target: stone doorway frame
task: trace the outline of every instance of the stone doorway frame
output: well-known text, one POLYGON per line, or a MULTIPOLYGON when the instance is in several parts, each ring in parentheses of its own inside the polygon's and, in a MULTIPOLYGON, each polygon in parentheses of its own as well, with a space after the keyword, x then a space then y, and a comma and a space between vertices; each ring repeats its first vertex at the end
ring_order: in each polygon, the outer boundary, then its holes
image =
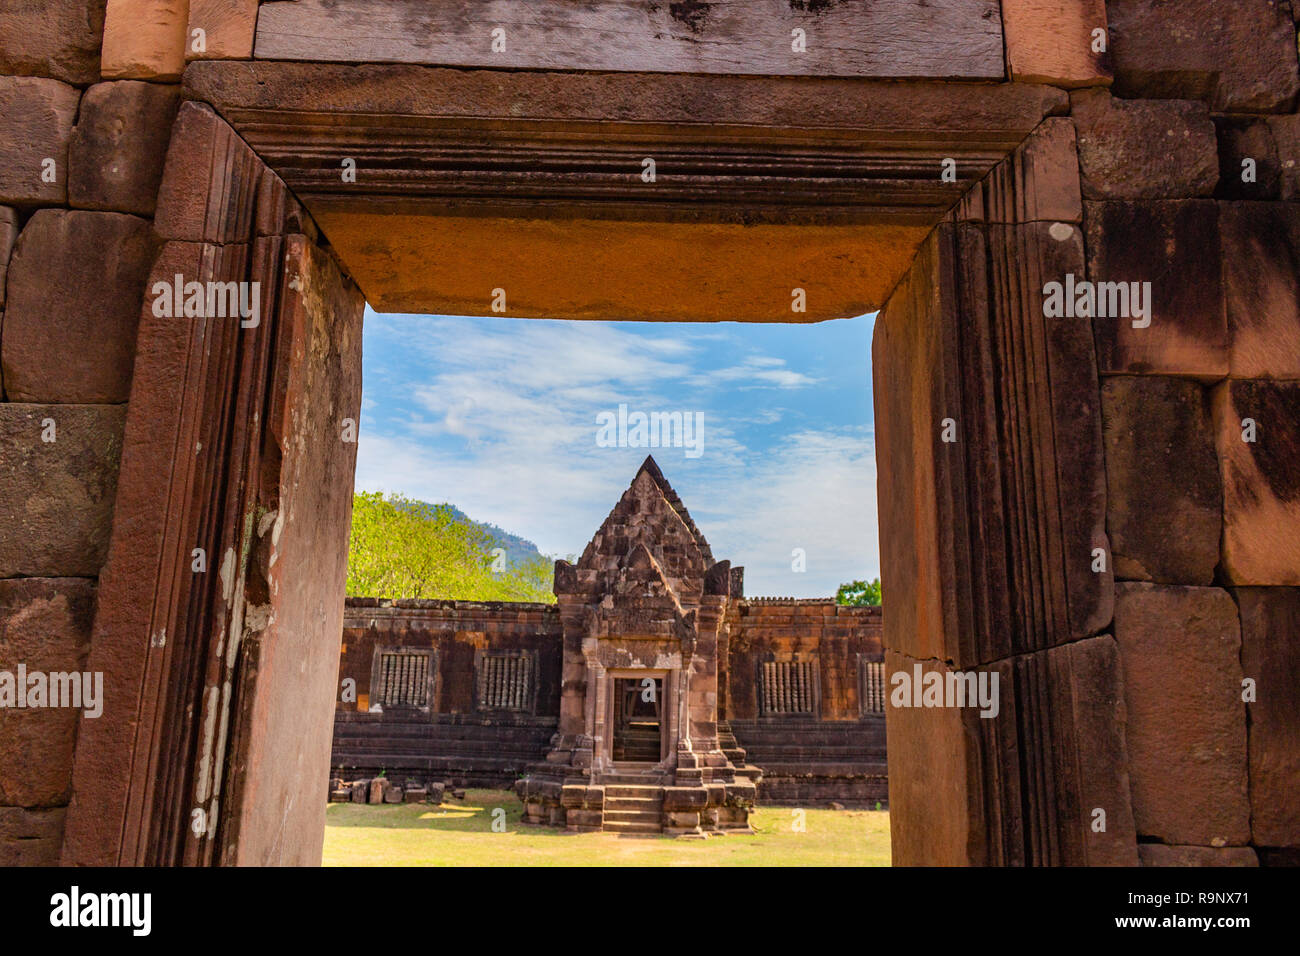
MULTIPOLYGON (((827 220, 873 233, 899 278, 883 305, 875 346, 877 378, 904 383, 875 409, 883 434, 882 541, 895 554, 885 641, 898 667, 916 658, 998 670, 1019 696, 1013 720, 987 727, 958 715, 893 715, 888 719, 899 862, 1086 862, 1123 857, 1135 844, 1122 767, 1100 766, 1072 748, 1093 732, 1124 753, 1106 713, 1080 711, 1089 689, 1112 693, 1117 662, 1082 646, 1110 623, 1111 579, 1078 570, 1105 535, 1097 377, 1090 329, 1046 330, 1034 318, 1033 288, 1047 275, 1084 270, 1072 125, 1051 117, 1064 109, 1065 93, 1052 87, 776 78, 621 76, 604 78, 619 94, 590 103, 590 76, 540 73, 496 75, 430 68, 198 62, 185 72, 187 104, 175 129, 163 187, 189 240, 224 250, 253 224, 268 237, 298 235, 322 250, 312 215, 347 233, 347 218, 366 206, 417 218, 443 209, 446 190, 489 181, 469 215, 486 221, 512 208, 565 229, 575 216, 643 217, 665 233, 719 221, 742 227, 799 228, 827 220), (611 122, 700 151, 700 165, 684 177, 677 199, 651 198, 630 180, 601 198, 571 198, 584 169, 620 159, 587 135, 611 122), (473 126, 489 141, 477 160, 430 179, 391 146, 433 151, 473 126), (338 190, 320 149, 369 156, 383 194, 338 190), (521 186, 518 159, 533 150, 568 149, 567 133, 582 138, 588 152, 573 157, 571 170, 521 186), (841 168, 836 190, 818 193, 819 168, 800 161, 852 147, 862 162, 841 168), (1095 804, 1113 807, 1111 835, 1090 843, 1080 811, 1095 804), (935 806, 925 777, 937 765, 954 767, 947 805, 935 806), (969 438, 955 447, 937 445, 930 426, 951 413, 969 438), (748 147, 758 171, 735 182, 718 173, 748 147), (937 159, 955 157, 960 178, 948 184, 938 176, 937 159), (754 222, 754 191, 781 198, 754 222), (1041 773, 1042 761, 1058 761, 1056 777, 1041 773), (705 206, 691 205, 691 190, 710 196, 705 206), (781 161, 759 161, 776 142, 781 161), (1017 409, 1008 424, 994 408, 1017 409), (685 79, 697 98, 681 98, 685 79)), ((148 711, 202 701, 180 672, 150 671, 151 611, 136 610, 145 594, 172 602, 171 618, 198 622, 210 611, 178 605, 168 582, 180 576, 181 540, 159 561, 155 542, 134 534, 135 513, 163 501, 176 512, 212 511, 214 486, 179 483, 144 466, 144 434, 160 420, 215 420, 216 410, 186 394, 167 407, 169 355, 141 332, 131 406, 109 566, 126 569, 103 580, 94 655, 148 711), (145 642, 123 658, 123 642, 145 642)), ((87 731, 83 721, 64 859, 73 863, 284 861, 276 838, 217 831, 215 852, 177 854, 188 820, 153 797, 154 783, 176 790, 193 774, 192 757, 133 723, 128 734, 87 731)), ((248 791, 237 748, 204 758, 226 768, 239 796, 224 812, 256 820, 279 809, 275 788, 294 785, 290 768, 265 767, 273 785, 248 791)), ((305 806, 283 818, 307 861, 321 813, 305 806)), ((244 730, 274 750, 290 728, 263 723, 244 730)), ((274 352, 275 372, 291 377, 301 358, 274 352)), ((320 653, 336 652, 338 636, 321 632, 320 653)), ((223 519, 230 538, 244 519, 237 512, 223 519)), ((334 693, 321 677, 304 695, 334 693)), ((327 741, 328 725, 307 729, 327 741)), ((346 546, 346 519, 334 531, 346 546)), ((555 314, 582 313, 566 302, 555 314)))
POLYGON ((614 727, 613 721, 616 707, 617 682, 622 679, 641 680, 647 677, 662 680, 660 716, 660 760, 650 765, 655 771, 670 770, 675 762, 677 735, 681 726, 680 714, 683 704, 681 690, 681 668, 637 668, 621 667, 605 669, 598 679, 602 684, 599 695, 604 701, 603 715, 598 708, 596 718, 598 731, 605 730, 601 735, 601 753, 606 763, 609 772, 618 772, 613 759, 614 727))

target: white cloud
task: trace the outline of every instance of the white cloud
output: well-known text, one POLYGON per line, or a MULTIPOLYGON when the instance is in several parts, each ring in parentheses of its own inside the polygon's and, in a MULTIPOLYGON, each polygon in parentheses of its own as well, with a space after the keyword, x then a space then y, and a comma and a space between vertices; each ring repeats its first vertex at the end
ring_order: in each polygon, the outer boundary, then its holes
POLYGON ((427 374, 395 371, 391 357, 379 382, 367 381, 356 481, 357 489, 393 491, 432 502, 450 501, 477 520, 488 521, 532 540, 547 554, 579 553, 629 483, 647 450, 597 448, 595 413, 625 402, 635 409, 704 411, 704 457, 687 461, 680 449, 652 450, 711 544, 716 558, 746 565, 746 593, 803 596, 829 596, 843 580, 879 574, 872 437, 867 429, 805 430, 755 452, 741 437, 749 426, 773 426, 787 410, 750 402, 719 405, 729 392, 756 386, 798 390, 818 383, 778 357, 755 354, 720 370, 706 367, 704 348, 699 334, 649 336, 615 324, 367 315, 368 329, 401 346, 427 374), (791 573, 790 552, 798 546, 807 551, 807 573, 791 573))

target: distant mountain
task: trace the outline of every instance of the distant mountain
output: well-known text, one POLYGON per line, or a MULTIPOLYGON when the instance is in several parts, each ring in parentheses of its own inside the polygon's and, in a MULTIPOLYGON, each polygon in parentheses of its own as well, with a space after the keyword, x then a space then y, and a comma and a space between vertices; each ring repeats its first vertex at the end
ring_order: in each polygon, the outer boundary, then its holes
POLYGON ((478 526, 490 534, 500 547, 505 548, 507 565, 514 566, 529 558, 543 556, 537 546, 533 542, 508 532, 493 524, 476 521, 455 506, 446 504, 456 518, 478 526))

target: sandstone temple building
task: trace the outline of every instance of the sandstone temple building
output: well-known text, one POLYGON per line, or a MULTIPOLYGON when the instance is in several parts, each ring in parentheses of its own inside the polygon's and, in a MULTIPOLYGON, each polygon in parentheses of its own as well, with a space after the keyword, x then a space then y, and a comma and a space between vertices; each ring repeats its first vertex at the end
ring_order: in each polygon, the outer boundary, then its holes
POLYGON ((555 604, 496 602, 348 599, 339 678, 356 680, 356 701, 337 705, 332 763, 336 775, 352 778, 384 772, 390 779, 444 780, 458 785, 514 786, 525 803, 525 820, 584 830, 686 834, 748 829, 747 816, 755 802, 867 805, 887 800, 880 608, 837 606, 832 600, 744 599, 743 569, 714 559, 709 544, 652 458, 648 458, 576 563, 556 562, 555 604))

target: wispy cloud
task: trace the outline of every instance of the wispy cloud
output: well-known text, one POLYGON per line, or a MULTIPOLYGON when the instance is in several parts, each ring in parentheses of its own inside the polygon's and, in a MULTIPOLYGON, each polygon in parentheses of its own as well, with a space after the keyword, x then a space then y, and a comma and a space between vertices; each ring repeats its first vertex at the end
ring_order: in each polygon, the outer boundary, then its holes
POLYGON ((704 412, 705 455, 687 460, 680 449, 651 449, 713 546, 715 556, 746 565, 748 594, 828 595, 845 579, 879 573, 875 532, 875 471, 869 424, 819 423, 816 404, 793 409, 796 424, 784 425, 797 394, 815 403, 823 388, 821 370, 796 365, 782 356, 734 348, 745 332, 708 327, 379 315, 366 312, 366 376, 356 484, 359 489, 396 491, 429 501, 451 501, 471 515, 532 539, 548 554, 579 553, 626 486, 648 449, 597 447, 595 415, 624 403, 637 410, 704 412), (797 547, 807 551, 807 572, 792 573, 790 552, 797 547), (781 407, 743 393, 781 395, 781 407))

